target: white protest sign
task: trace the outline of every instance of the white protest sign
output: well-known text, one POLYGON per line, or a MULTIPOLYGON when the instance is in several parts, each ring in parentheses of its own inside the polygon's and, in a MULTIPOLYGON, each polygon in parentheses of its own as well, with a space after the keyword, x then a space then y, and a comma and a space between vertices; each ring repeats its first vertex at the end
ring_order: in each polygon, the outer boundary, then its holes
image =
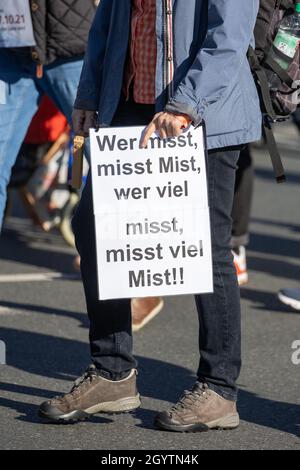
POLYGON ((96 237, 99 295, 100 300, 121 298, 213 292, 210 230, 204 140, 202 127, 187 130, 181 136, 163 141, 154 135, 150 140, 147 149, 139 149, 139 143, 143 127, 124 127, 120 128, 103 128, 98 131, 90 130, 91 146, 91 166, 96 237))
POLYGON ((33 46, 35 45, 29 1, 27 0, 0 0, 0 48, 23 47, 33 46))

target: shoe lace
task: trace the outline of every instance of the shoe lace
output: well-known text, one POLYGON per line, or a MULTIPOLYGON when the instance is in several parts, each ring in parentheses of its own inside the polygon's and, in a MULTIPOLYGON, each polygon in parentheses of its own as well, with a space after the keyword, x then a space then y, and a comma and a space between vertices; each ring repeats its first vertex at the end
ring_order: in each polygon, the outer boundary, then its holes
POLYGON ((75 380, 72 387, 70 391, 70 394, 74 395, 78 393, 81 388, 82 385, 90 384, 97 375, 97 371, 95 365, 91 364, 86 370, 79 378, 75 380))
MULTIPOLYGON (((67 395, 74 395, 78 394, 81 389, 82 385, 90 384, 97 375, 97 370, 94 364, 91 364, 86 370, 79 378, 75 380, 72 387, 70 391, 67 395)), ((66 395, 58 395, 53 397, 53 401, 54 400, 62 401, 66 395)))
POLYGON ((210 393, 208 385, 204 383, 196 382, 196 383, 191 390, 184 390, 183 394, 179 400, 176 404, 172 406, 171 411, 174 412, 179 411, 189 406, 193 406, 197 402, 203 403, 207 400, 210 395, 210 393))
MULTIPOLYGON (((80 390, 82 385, 86 385, 87 383, 91 383, 94 378, 97 377, 97 370, 93 363, 91 364, 82 375, 75 380, 69 394, 76 395, 79 391, 80 390)), ((57 396, 53 398, 60 401, 64 396, 63 394, 62 396, 57 396)))

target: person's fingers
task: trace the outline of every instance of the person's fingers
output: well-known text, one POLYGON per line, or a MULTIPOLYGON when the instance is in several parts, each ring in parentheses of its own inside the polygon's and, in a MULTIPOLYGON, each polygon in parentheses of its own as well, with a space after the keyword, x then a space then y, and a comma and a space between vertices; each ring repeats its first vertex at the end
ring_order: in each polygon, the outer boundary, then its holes
POLYGON ((163 113, 159 116, 158 116, 156 129, 160 138, 162 139, 166 139, 168 134, 167 125, 167 123, 165 113, 163 113))
POLYGON ((87 137, 89 136, 89 129, 95 127, 96 116, 94 111, 85 111, 85 118, 84 122, 83 127, 84 136, 87 137))
POLYGON ((163 126, 162 125, 159 129, 159 135, 161 139, 166 139, 168 137, 167 132, 167 128, 163 126))
POLYGON ((97 117, 97 113, 94 111, 87 111, 86 114, 87 114, 87 118, 90 123, 90 127, 95 128, 96 126, 97 117))
POLYGON ((140 141, 140 148, 145 148, 148 144, 149 139, 153 133, 154 133, 157 128, 157 123, 159 118, 163 113, 164 112, 160 112, 155 114, 152 120, 149 124, 145 129, 142 134, 140 141))
POLYGON ((84 134, 84 127, 85 111, 83 110, 74 109, 73 113, 72 114, 72 121, 74 133, 77 135, 83 136, 84 134))
POLYGON ((182 134, 183 130, 183 126, 179 123, 177 124, 176 122, 176 124, 173 128, 174 136, 177 137, 182 134))
POLYGON ((191 119, 187 116, 183 115, 174 115, 176 116, 176 120, 180 122, 181 124, 181 128, 183 129, 187 129, 191 123, 191 119))
POLYGON ((189 127, 190 123, 187 121, 183 123, 181 123, 181 129, 187 129, 189 127))
POLYGON ((183 124, 177 117, 164 112, 160 112, 155 115, 151 123, 147 126, 142 135, 140 143, 140 147, 144 148, 147 146, 149 139, 154 132, 157 131, 160 138, 165 139, 179 136, 182 132, 183 124))
POLYGON ((89 135, 89 129, 90 127, 88 122, 86 118, 86 115, 84 120, 83 127, 83 135, 84 137, 88 137, 89 135))
POLYGON ((156 129, 156 125, 154 121, 152 121, 146 128, 143 133, 141 139, 140 143, 140 147, 143 148, 147 147, 149 139, 156 129))
POLYGON ((167 136, 170 137, 175 137, 181 133, 180 128, 180 124, 173 120, 167 122, 167 136))
POLYGON ((180 121, 181 120, 178 120, 176 116, 169 113, 164 113, 160 118, 160 123, 159 121, 158 130, 162 127, 165 131, 167 136, 167 138, 175 137, 181 134, 181 129, 182 125, 180 121))
POLYGON ((171 121, 170 123, 169 119, 167 122, 166 120, 165 126, 168 139, 169 138, 174 136, 173 129, 173 125, 171 121))

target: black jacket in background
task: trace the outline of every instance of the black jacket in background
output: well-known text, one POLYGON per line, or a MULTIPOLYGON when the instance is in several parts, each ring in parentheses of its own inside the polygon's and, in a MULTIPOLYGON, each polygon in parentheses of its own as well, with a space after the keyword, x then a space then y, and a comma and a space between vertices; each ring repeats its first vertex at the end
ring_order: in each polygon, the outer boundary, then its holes
POLYGON ((75 56, 80 56, 84 54, 87 42, 89 30, 93 19, 96 8, 96 0, 30 0, 31 13, 36 46, 31 49, 31 55, 33 60, 41 64, 48 64, 52 62, 57 58, 71 58, 75 56))

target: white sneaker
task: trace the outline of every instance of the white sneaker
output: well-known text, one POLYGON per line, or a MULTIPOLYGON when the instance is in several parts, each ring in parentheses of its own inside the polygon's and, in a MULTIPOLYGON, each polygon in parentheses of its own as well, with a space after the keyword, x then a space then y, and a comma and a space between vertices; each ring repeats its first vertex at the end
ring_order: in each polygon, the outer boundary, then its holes
POLYGON ((293 289, 283 289, 278 293, 278 297, 281 302, 291 307, 296 310, 300 311, 300 289, 295 288, 293 289))
POLYGON ((232 251, 234 258, 234 264, 236 269, 239 287, 248 283, 248 276, 246 258, 246 250, 244 246, 241 246, 237 249, 238 253, 234 250, 232 250, 232 251))

